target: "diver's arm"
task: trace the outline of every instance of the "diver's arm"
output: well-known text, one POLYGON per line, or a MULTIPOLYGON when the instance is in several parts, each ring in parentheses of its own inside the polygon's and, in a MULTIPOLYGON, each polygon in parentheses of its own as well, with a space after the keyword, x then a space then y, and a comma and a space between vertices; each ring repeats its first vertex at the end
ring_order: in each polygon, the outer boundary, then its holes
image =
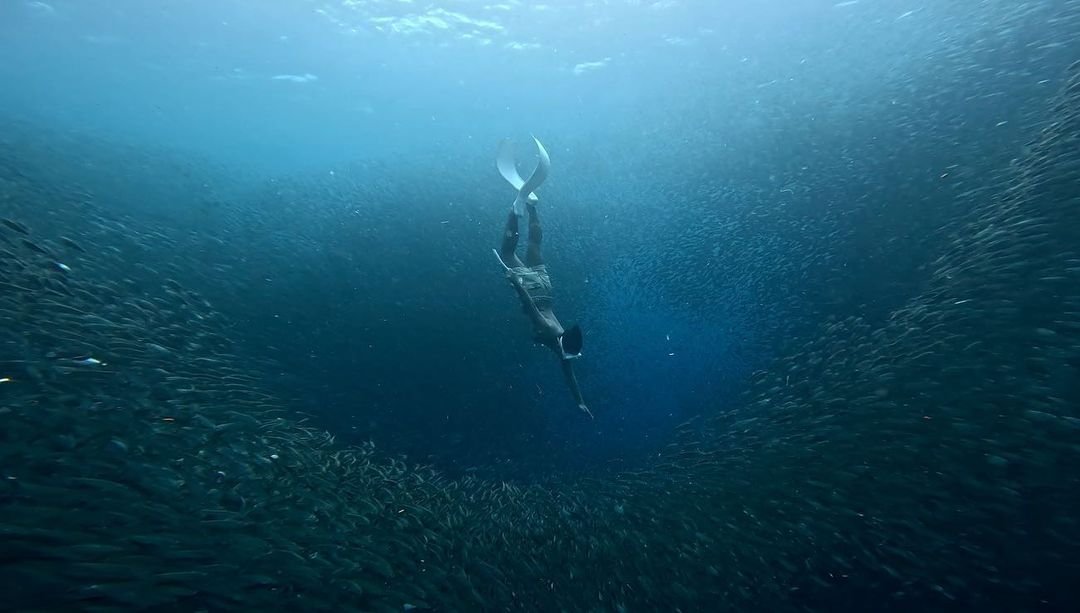
POLYGON ((562 359, 560 360, 565 377, 579 409, 588 414, 590 418, 595 418, 587 407, 583 399, 573 368, 571 359, 562 359))

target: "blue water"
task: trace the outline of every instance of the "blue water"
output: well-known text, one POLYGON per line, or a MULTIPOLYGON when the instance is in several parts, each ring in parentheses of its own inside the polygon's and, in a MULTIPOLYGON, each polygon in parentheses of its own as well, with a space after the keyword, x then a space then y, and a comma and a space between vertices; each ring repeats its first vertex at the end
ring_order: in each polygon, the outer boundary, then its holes
POLYGON ((979 24, 963 22, 964 3, 942 7, 905 2, 759 2, 752 7, 727 2, 351 2, 91 2, 5 2, 2 8, 4 109, 61 126, 107 134, 124 141, 187 149, 269 172, 324 168, 342 161, 393 154, 435 156, 446 161, 490 157, 498 138, 536 133, 548 142, 565 185, 571 168, 579 168, 625 190, 630 168, 646 167, 659 150, 680 149, 686 165, 701 163, 702 146, 726 148, 776 139, 775 110, 785 108, 805 122, 847 112, 907 72, 923 69, 935 51, 979 24))
MULTIPOLYGON (((453 525, 429 523, 449 549, 438 568, 489 579, 483 595, 526 611, 519 594, 590 611, 594 589, 641 607, 702 605, 725 593, 739 609, 758 597, 799 610, 859 609, 888 595, 893 606, 949 606, 968 589, 979 604, 1007 594, 1019 608, 1067 601, 1066 557, 1076 550, 1069 437, 1075 426, 1077 295, 1058 281, 1073 273, 1071 189, 1069 67, 1080 54, 1080 2, 865 0, 650 0, 47 1, 1 0, 0 10, 0 213, 4 281, 25 293, 0 305, 8 330, 0 364, 24 364, 41 347, 99 329, 94 316, 26 332, 23 308, 51 288, 37 264, 128 306, 159 297, 157 318, 229 338, 228 368, 347 446, 373 441, 381 457, 407 457, 378 506, 437 495, 445 482, 406 480, 414 464, 431 465, 449 480, 475 475, 439 508, 471 517, 467 536, 453 525), (558 317, 585 330, 584 356, 574 364, 594 420, 577 410, 552 354, 532 343, 528 323, 492 254, 515 194, 494 166, 500 140, 516 141, 523 173, 533 166, 532 135, 551 153, 552 173, 538 192, 558 317), (586 557, 570 538, 537 569, 521 551, 565 525, 590 536, 617 573, 580 574, 557 591, 535 587, 586 557), (493 572, 467 561, 467 548, 521 562, 493 572), (161 290, 164 278, 207 301, 196 309, 161 290), (88 254, 62 245, 61 235, 99 250, 88 254), (933 557, 957 538, 957 558, 933 557), (540 487, 520 496, 503 482, 540 487), (472 496, 492 485, 505 497, 472 496), (496 537, 522 535, 516 550, 496 537)), ((315 510, 276 523, 247 517, 273 541, 340 501, 323 479, 330 451, 295 454, 316 477, 278 471, 259 436, 218 437, 233 407, 216 395, 192 412, 210 416, 208 438, 162 442, 162 457, 108 460, 155 475, 177 455, 211 452, 186 477, 193 507, 234 511, 209 456, 251 501, 298 486, 315 510)), ((154 388, 163 352, 131 358, 122 347, 108 362, 132 361, 127 383, 99 392, 121 397, 129 384, 162 404, 172 391, 154 388)), ((294 541, 314 550, 337 538, 365 541, 384 524, 325 522, 294 541)), ((39 397, 80 395, 71 378, 43 376, 10 406, 36 409, 39 397)), ((110 439, 121 414, 70 420, 72 435, 110 439)), ((38 516, 33 495, 0 489, 14 523, 38 516)), ((53 568, 28 566, 28 604, 52 589, 53 568)), ((280 579, 302 596, 323 581, 301 564, 280 579)), ((205 603, 231 590, 201 582, 169 603, 205 603)), ((11 383, 52 371, 54 354, 42 349, 46 366, 0 372, 11 383)), ((367 594, 365 604, 394 607, 424 590, 367 594)), ((355 509, 383 493, 354 475, 355 509)), ((448 604, 478 602, 459 577, 448 604)), ((25 418, 18 429, 52 442, 53 431, 25 418)), ((209 347, 195 342, 167 355, 200 356, 209 347)), ((55 405, 49 423, 70 424, 66 406, 55 405)), ((199 543, 200 559, 212 565, 217 544, 199 543)), ((356 586, 345 586, 324 601, 355 599, 356 586)), ((405 554, 389 536, 380 555, 405 554)), ((2 440, 11 457, 37 456, 2 440)), ((129 432, 161 432, 135 419, 129 432)))

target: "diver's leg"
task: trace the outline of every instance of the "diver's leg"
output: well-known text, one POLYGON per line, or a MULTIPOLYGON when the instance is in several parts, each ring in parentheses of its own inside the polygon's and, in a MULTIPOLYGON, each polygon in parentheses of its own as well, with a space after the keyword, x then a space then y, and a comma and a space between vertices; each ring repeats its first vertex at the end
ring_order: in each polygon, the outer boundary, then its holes
POLYGON ((519 267, 523 265, 515 253, 519 237, 518 224, 518 216, 511 210, 507 220, 500 249, 499 254, 505 265, 509 267, 519 267))
POLYGON ((541 252, 542 231, 536 207, 534 203, 528 203, 527 207, 529 219, 528 242, 525 264, 530 267, 538 266, 544 264, 541 252))

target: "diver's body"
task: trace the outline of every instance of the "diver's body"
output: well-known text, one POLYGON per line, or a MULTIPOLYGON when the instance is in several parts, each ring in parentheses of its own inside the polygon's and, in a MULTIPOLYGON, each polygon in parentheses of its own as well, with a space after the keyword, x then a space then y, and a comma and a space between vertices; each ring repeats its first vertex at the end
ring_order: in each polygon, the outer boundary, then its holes
MULTIPOLYGON (((536 340, 553 351, 559 358, 565 378, 579 409, 593 417, 583 399, 572 365, 572 359, 578 357, 576 351, 580 349, 580 337, 575 341, 574 353, 568 353, 564 343, 566 332, 554 313, 550 279, 541 252, 542 230, 534 202, 528 202, 527 207, 529 220, 528 245, 524 264, 515 253, 519 235, 519 216, 512 210, 508 216, 501 246, 498 253, 506 269, 507 278, 514 288, 533 326, 536 340)), ((581 335, 576 325, 573 333, 581 335)))
POLYGON ((498 169, 504 178, 519 192, 507 219, 500 249, 495 252, 506 270, 507 278, 514 288, 534 328, 535 339, 553 351, 559 359, 568 385, 579 408, 591 417, 592 415, 584 401, 572 365, 572 359, 579 357, 582 344, 581 330, 577 325, 566 331, 553 312, 553 299, 551 282, 541 252, 542 230, 536 208, 537 197, 533 192, 546 178, 550 165, 550 160, 542 144, 534 138, 540 157, 540 162, 527 181, 518 175, 510 141, 502 142, 497 160, 498 169), (528 209, 528 245, 524 264, 516 254, 519 220, 528 209))

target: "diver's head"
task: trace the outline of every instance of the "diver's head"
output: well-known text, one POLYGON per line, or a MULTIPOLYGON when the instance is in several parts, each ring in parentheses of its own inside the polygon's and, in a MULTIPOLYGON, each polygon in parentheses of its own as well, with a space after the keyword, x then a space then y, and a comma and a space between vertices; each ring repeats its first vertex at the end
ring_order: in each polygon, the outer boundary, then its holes
POLYGON ((579 325, 575 325, 558 337, 558 344, 562 354, 563 359, 572 359, 580 356, 583 344, 583 339, 582 332, 579 325))

